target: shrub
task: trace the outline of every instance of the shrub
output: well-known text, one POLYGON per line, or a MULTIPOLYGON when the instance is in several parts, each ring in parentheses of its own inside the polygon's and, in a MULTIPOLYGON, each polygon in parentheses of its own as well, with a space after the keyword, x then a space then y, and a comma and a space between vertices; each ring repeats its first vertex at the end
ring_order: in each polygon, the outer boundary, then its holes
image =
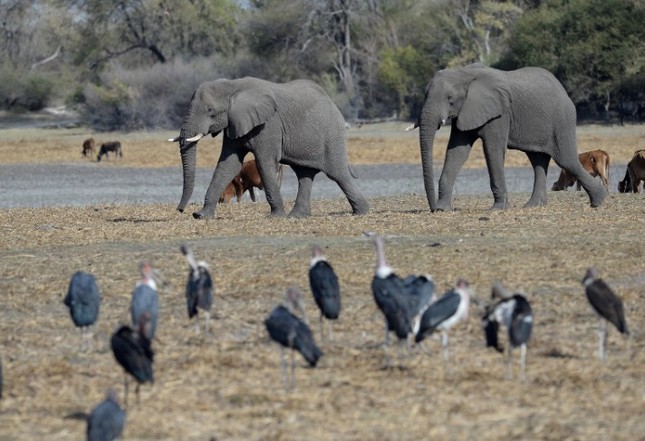
POLYGON ((167 129, 176 129, 180 126, 195 88, 202 82, 223 77, 222 71, 213 67, 214 63, 206 59, 198 59, 188 63, 176 58, 173 62, 155 65, 149 68, 128 69, 114 63, 101 76, 101 84, 86 87, 83 98, 76 97, 77 102, 81 103, 81 115, 83 122, 96 130, 106 130, 125 129, 125 130, 162 128, 167 129))

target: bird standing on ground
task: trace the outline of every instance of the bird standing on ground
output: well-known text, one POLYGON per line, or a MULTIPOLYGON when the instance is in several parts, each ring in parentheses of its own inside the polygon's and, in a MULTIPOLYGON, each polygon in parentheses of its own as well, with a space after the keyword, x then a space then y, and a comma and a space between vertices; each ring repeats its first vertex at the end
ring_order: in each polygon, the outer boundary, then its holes
MULTIPOLYGON (((181 245, 181 251, 185 256, 189 264, 190 268, 186 289, 186 295, 188 315, 189 320, 198 315, 200 309, 205 317, 205 331, 208 335, 209 328, 210 313, 213 301, 214 288, 208 266, 204 261, 197 262, 194 257, 191 249, 186 245, 181 245)), ((199 324, 199 317, 196 318, 196 327, 198 333, 200 329, 199 324)))
POLYGON ((608 331, 607 328, 607 321, 612 323, 618 330, 621 333, 628 336, 629 332, 624 313, 624 309, 622 301, 602 279, 598 278, 596 269, 592 267, 587 269, 582 281, 588 301, 599 316, 599 358, 602 360, 606 359, 606 354, 605 349, 608 331))
MULTIPOLYGON (((324 339, 323 326, 323 317, 329 320, 337 320, 339 316, 341 304, 340 299, 340 289, 337 275, 332 267, 322 253, 321 247, 315 244, 312 247, 312 256, 309 273, 309 278, 311 290, 316 303, 320 311, 320 332, 321 340, 324 339)), ((329 339, 332 340, 332 327, 330 321, 329 328, 329 339)))
POLYGON ((147 329, 151 324, 148 314, 144 312, 140 318, 138 329, 134 330, 126 325, 120 327, 113 335, 111 339, 111 345, 115 358, 125 371, 125 394, 124 403, 127 408, 128 388, 128 374, 134 377, 137 382, 136 391, 137 403, 139 399, 139 391, 140 385, 148 382, 153 383, 154 379, 153 374, 153 363, 154 353, 151 347, 151 341, 147 336, 151 332, 147 329))
POLYGON ((294 351, 291 352, 291 378, 287 380, 287 371, 284 348, 290 348, 301 353, 311 367, 315 367, 319 358, 324 354, 315 344, 311 331, 305 322, 298 318, 296 313, 303 311, 300 301, 301 295, 299 288, 295 287, 289 287, 286 291, 286 297, 285 301, 274 309, 265 321, 265 325, 271 339, 281 345, 281 356, 282 380, 284 385, 287 390, 295 388, 296 381, 295 374, 295 366, 294 351))
POLYGON ((140 270, 142 277, 136 284, 132 296, 130 308, 132 323, 132 327, 138 327, 144 314, 147 314, 148 325, 146 327, 146 336, 151 342, 155 336, 159 312, 158 301, 157 287, 151 263, 147 261, 140 263, 140 270))
POLYGON ((419 343, 437 330, 442 330, 442 341, 444 362, 449 361, 449 346, 448 333, 449 329, 459 322, 467 318, 470 300, 469 285, 467 281, 463 279, 459 279, 455 287, 429 306, 423 314, 418 332, 416 333, 415 342, 419 343))
POLYGON ((521 369, 520 377, 521 381, 525 380, 527 345, 531 335, 533 323, 533 313, 529 302, 524 296, 518 293, 512 294, 506 291, 500 283, 496 283, 493 287, 492 294, 493 299, 499 299, 497 302, 487 307, 482 320, 482 325, 484 329, 487 343, 487 347, 493 347, 500 352, 505 351, 498 341, 498 329, 500 324, 504 325, 507 330, 509 341, 508 366, 508 375, 512 380, 512 349, 519 346, 521 353, 520 365, 521 369))
POLYGON ((79 271, 72 276, 64 302, 69 309, 70 315, 76 327, 79 328, 81 337, 80 348, 81 352, 85 348, 89 350, 92 345, 92 339, 91 326, 95 324, 99 314, 100 298, 100 291, 95 278, 92 274, 79 271))
POLYGON ((119 439, 124 429, 126 415, 119 405, 115 392, 113 390, 109 390, 105 399, 93 409, 87 421, 87 441, 113 441, 119 439))
MULTIPOLYGON (((408 336, 414 334, 419 328, 422 315, 434 300, 434 284, 430 276, 408 276, 404 279, 400 278, 386 262, 382 237, 369 233, 365 234, 373 238, 376 251, 376 265, 371 287, 375 302, 385 317, 385 329, 384 348, 387 352, 390 330, 395 333, 399 341, 398 351, 400 356, 400 347, 403 342, 408 343, 408 336)), ((386 352, 386 362, 389 366, 389 359, 386 352)))

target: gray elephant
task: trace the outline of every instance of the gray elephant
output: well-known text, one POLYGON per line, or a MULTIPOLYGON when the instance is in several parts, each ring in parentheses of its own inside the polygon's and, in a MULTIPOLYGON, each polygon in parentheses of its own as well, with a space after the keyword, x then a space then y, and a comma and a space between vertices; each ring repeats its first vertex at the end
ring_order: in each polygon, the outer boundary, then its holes
POLYGON ((607 195, 606 189, 584 170, 578 158, 576 143, 576 111, 573 103, 560 83, 550 72, 541 68, 529 67, 507 72, 487 67, 479 62, 462 68, 441 70, 435 75, 426 89, 424 105, 415 127, 420 127, 420 144, 425 190, 431 211, 449 211, 452 207, 452 192, 457 174, 467 158, 474 142, 481 137, 494 199, 493 208, 505 208, 508 202, 504 171, 506 147, 525 151, 534 170, 533 192, 525 207, 547 205, 546 176, 551 158, 580 182, 589 196, 592 207, 599 206, 607 195), (448 119, 452 119, 451 131, 443 168, 439 182, 438 200, 435 199, 432 152, 435 133, 448 119))
POLYGON ((285 211, 277 180, 278 163, 290 165, 298 177, 298 189, 295 204, 289 216, 301 217, 311 215, 311 188, 315 175, 321 171, 338 184, 350 203, 354 214, 368 213, 368 203, 356 185, 350 171, 345 143, 345 124, 342 115, 322 88, 309 80, 298 80, 283 84, 248 77, 234 80, 222 79, 203 83, 195 91, 178 137, 170 140, 179 143, 183 169, 183 194, 177 209, 182 212, 189 201, 194 187, 197 141, 207 134, 214 136, 224 130, 222 152, 207 191, 203 208, 192 215, 196 218, 212 218, 219 198, 227 185, 240 172, 245 155, 251 151, 255 157, 272 215, 284 215, 285 211))

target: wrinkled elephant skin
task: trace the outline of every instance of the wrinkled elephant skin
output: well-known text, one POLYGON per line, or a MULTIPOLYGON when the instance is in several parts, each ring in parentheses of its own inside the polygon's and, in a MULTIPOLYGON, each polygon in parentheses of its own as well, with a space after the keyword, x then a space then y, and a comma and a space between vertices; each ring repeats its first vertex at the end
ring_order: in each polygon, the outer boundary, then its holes
POLYGON ((588 194, 592 208, 599 206, 608 194, 605 188, 585 171, 579 161, 576 143, 576 111, 573 103, 558 80, 545 69, 529 67, 507 72, 487 67, 479 62, 462 68, 441 70, 433 77, 426 90, 424 105, 416 125, 420 128, 420 148, 426 194, 431 211, 448 211, 452 209, 452 192, 457 174, 466 160, 475 141, 482 139, 494 202, 492 208, 505 208, 508 204, 504 170, 506 148, 518 149, 526 153, 534 171, 533 193, 525 206, 538 206, 547 204, 546 173, 551 159, 577 179, 588 194), (442 172, 439 181, 438 200, 435 195, 432 157, 435 132, 449 120, 453 121, 442 172))
POLYGON ((177 210, 183 211, 190 200, 194 185, 197 143, 204 135, 223 133, 222 151, 206 194, 203 209, 192 214, 197 219, 214 217, 216 204, 225 188, 240 171, 244 157, 250 152, 254 154, 272 216, 284 216, 285 210, 277 179, 279 163, 290 165, 298 179, 298 190, 295 203, 289 216, 300 217, 311 215, 311 187, 316 174, 322 172, 337 183, 348 199, 354 214, 368 213, 368 203, 356 185, 349 168, 345 140, 345 122, 340 112, 322 88, 307 79, 280 84, 248 77, 234 80, 217 80, 203 83, 195 90, 179 136, 168 141, 179 142, 184 177, 182 198, 177 210))

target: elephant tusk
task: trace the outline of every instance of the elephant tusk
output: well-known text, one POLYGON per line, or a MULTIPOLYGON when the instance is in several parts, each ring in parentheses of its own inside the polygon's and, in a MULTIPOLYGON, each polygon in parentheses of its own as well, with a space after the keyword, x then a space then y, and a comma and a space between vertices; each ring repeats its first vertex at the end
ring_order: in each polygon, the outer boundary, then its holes
POLYGON ((413 124, 411 125, 407 127, 406 127, 405 131, 407 132, 414 131, 418 126, 415 124, 413 124))
POLYGON ((174 138, 168 138, 169 143, 170 142, 174 142, 172 143, 180 141, 181 137, 179 136, 178 136, 174 138))
POLYGON ((186 141, 189 142, 196 142, 200 140, 204 135, 205 134, 199 133, 193 137, 189 138, 186 138, 186 141))
POLYGON ((442 119, 441 122, 441 124, 442 126, 446 124, 446 119, 442 119))

